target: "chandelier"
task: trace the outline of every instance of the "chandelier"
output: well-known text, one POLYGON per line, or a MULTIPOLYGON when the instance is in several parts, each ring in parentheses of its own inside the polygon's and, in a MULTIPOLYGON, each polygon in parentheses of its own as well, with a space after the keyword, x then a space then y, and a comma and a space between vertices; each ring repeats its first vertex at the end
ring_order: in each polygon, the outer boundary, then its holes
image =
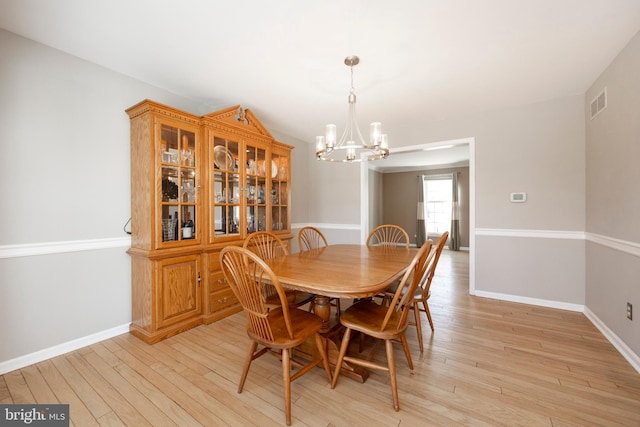
POLYGON ((364 140, 357 124, 355 108, 356 98, 353 81, 353 67, 359 63, 359 58, 355 56, 347 56, 343 62, 351 69, 351 87, 348 99, 349 107, 346 127, 339 141, 336 141, 336 124, 327 124, 325 136, 316 136, 316 156, 319 160, 348 163, 382 159, 389 156, 388 136, 381 133, 381 122, 374 122, 370 124, 370 133, 368 145, 364 140))

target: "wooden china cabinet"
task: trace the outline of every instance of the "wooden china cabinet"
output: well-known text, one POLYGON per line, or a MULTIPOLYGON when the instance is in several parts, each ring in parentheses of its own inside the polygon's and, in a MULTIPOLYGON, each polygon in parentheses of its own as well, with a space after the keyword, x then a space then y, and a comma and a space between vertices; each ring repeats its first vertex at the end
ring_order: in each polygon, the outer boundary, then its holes
POLYGON ((146 99, 126 110, 131 122, 131 215, 132 245, 128 251, 132 260, 132 314, 131 333, 150 344, 203 323, 211 323, 242 309, 225 280, 219 264, 219 251, 227 245, 241 245, 248 234, 257 231, 272 231, 287 243, 293 238, 290 227, 290 163, 292 147, 276 141, 249 110, 236 106, 203 116, 197 116, 146 99))

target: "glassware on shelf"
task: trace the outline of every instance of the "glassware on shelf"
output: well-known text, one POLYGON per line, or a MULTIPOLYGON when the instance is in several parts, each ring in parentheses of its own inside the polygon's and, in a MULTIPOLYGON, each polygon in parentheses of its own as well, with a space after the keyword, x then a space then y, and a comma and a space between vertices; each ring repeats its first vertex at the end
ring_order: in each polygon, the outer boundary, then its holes
POLYGON ((194 184, 193 180, 183 180, 182 202, 187 203, 195 203, 196 199, 195 187, 194 184))
POLYGON ((183 150, 182 153, 183 164, 190 167, 194 166, 194 162, 193 153, 191 150, 183 150))
POLYGON ((178 222, 177 218, 163 218, 162 223, 163 241, 171 241, 175 240, 176 233, 177 227, 177 222, 178 222))
POLYGON ((182 152, 181 150, 182 164, 185 166, 190 166, 188 167, 194 166, 194 154, 189 145, 189 139, 187 135, 182 135, 182 152))

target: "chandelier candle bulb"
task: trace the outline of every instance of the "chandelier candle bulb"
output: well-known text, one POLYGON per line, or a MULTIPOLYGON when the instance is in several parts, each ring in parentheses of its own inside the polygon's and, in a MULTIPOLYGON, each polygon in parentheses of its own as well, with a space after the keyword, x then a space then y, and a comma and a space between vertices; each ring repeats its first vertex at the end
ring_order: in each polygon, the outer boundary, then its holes
POLYGON ((316 136, 316 152, 317 154, 322 151, 325 150, 325 137, 323 136, 316 136))
POLYGON ((380 149, 384 151, 388 152, 389 147, 388 142, 388 135, 386 134, 382 134, 381 137, 380 149))
POLYGON ((374 122, 370 124, 370 142, 376 149, 379 147, 381 138, 381 123, 379 122, 374 122))
POLYGON ((329 124, 327 125, 326 126, 326 143, 327 151, 329 152, 333 149, 336 138, 336 125, 334 124, 329 124))

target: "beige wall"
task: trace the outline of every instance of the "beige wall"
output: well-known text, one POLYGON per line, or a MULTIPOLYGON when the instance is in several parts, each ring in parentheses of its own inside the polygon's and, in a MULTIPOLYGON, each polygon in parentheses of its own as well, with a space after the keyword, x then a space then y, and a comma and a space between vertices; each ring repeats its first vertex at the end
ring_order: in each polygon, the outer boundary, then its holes
POLYGON ((604 324, 638 355, 640 355, 640 77, 640 33, 638 33, 612 63, 598 78, 587 92, 584 107, 586 118, 586 230, 590 237, 586 252, 586 305, 604 324), (589 112, 589 104, 606 86, 609 106, 591 121, 589 112), (635 310, 633 322, 626 318, 626 302, 632 302, 635 310))
MULTIPOLYGON (((410 237, 411 243, 416 244, 417 223, 416 218, 417 211, 418 175, 435 175, 449 173, 459 173, 460 203, 460 246, 469 248, 469 167, 456 168, 433 169, 421 171, 390 173, 382 173, 383 183, 383 193, 382 222, 399 225, 405 229, 410 237)), ((428 237, 434 239, 433 235, 428 237)))

